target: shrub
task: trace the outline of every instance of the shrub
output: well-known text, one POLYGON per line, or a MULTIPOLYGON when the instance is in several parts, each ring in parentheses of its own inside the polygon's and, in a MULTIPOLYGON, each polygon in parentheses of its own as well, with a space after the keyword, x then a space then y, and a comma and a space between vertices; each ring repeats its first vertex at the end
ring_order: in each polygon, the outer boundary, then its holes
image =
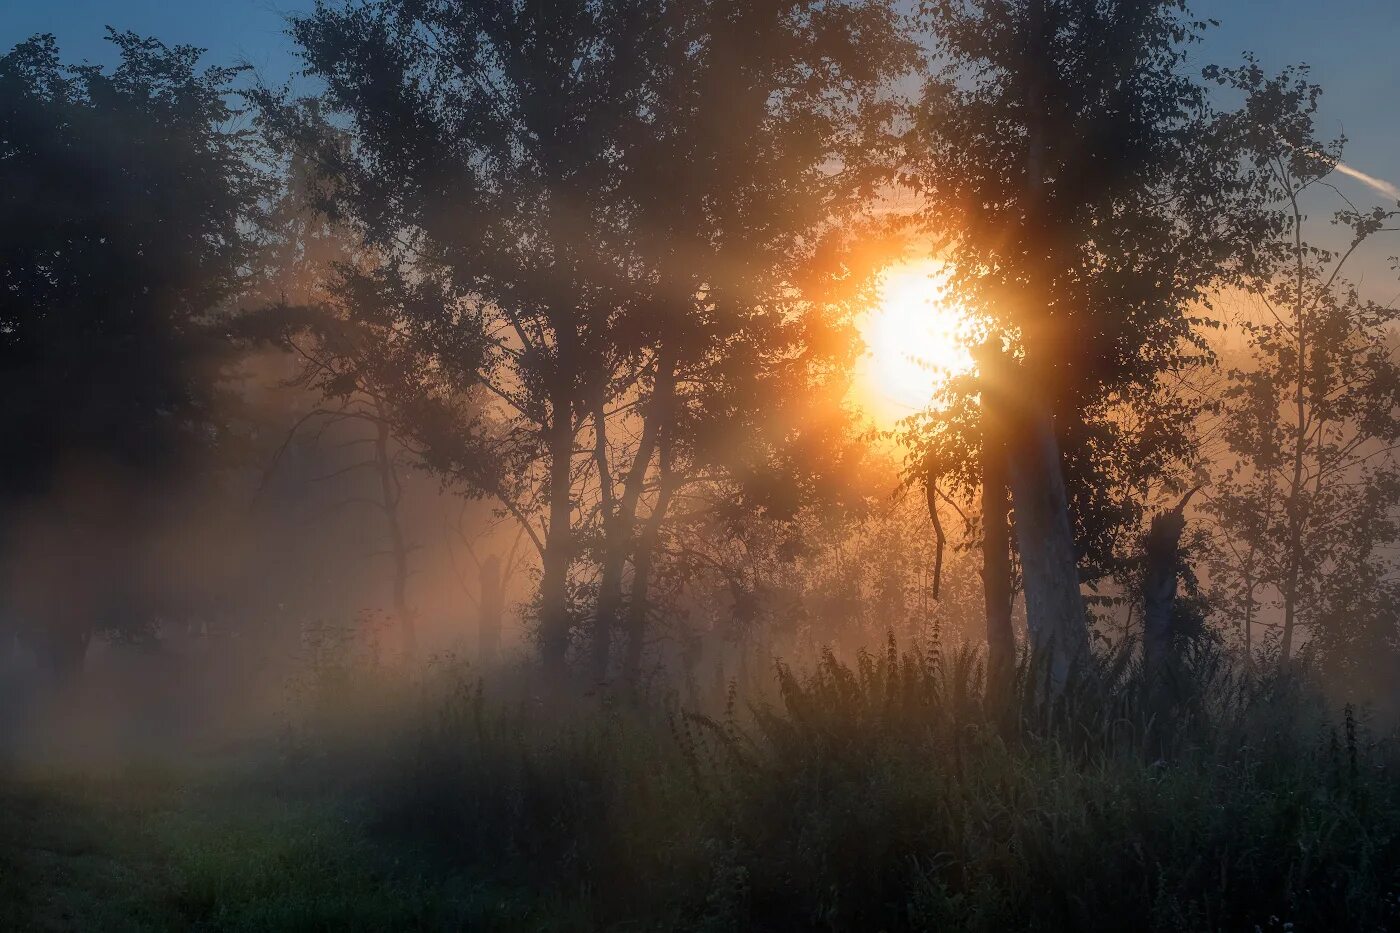
POLYGON ((986 704, 980 658, 970 649, 896 648, 844 662, 829 653, 805 673, 778 664, 770 696, 729 696, 718 710, 684 710, 673 700, 646 708, 604 695, 580 699, 571 707, 493 700, 459 674, 417 694, 410 749, 363 788, 389 832, 421 843, 455 868, 581 906, 590 927, 730 929, 1197 930, 1387 929, 1396 924, 1400 790, 1395 785, 1396 745, 1349 708, 1333 718, 1300 676, 1250 679, 1207 650, 1187 660, 1169 703, 1143 690, 1138 671, 1122 657, 1107 659, 1055 694, 1035 677, 1036 665, 1023 658, 1010 705, 986 704))

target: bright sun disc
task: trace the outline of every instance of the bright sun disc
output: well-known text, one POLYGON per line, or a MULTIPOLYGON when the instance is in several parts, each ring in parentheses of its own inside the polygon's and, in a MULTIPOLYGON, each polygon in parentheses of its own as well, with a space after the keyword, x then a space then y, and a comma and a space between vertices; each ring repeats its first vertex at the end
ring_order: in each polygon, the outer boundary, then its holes
POLYGON ((882 274, 877 302, 857 325, 867 349, 859 363, 857 376, 865 406, 877 421, 888 424, 928 407, 937 389, 949 378, 969 370, 973 364, 969 348, 972 344, 974 323, 969 312, 948 294, 947 268, 936 260, 895 265, 882 274))

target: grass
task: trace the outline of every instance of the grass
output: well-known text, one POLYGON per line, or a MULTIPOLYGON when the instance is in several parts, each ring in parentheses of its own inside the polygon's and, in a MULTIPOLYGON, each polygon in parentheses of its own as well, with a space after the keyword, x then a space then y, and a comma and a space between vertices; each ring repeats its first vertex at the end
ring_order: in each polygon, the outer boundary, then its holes
POLYGON ((1400 758, 1395 741, 1350 709, 1332 711, 1297 678, 1246 679, 1203 652, 1184 668, 1169 701, 1144 693, 1130 664, 1109 663, 1052 696, 1023 665, 1010 706, 984 705, 977 661, 971 653, 898 649, 844 663, 828 656, 805 674, 780 669, 766 696, 719 696, 708 712, 597 695, 564 706, 490 699, 461 670, 445 670, 414 688, 339 671, 308 687, 305 719, 281 765, 235 778, 126 774, 99 779, 32 777, 3 784, 0 849, 0 929, 972 930, 1282 931, 1400 929, 1400 758))
POLYGON ((298 792, 290 796, 260 782, 236 787, 205 777, 193 785, 175 774, 145 775, 128 773, 89 777, 16 777, 0 783, 0 929, 133 931, 194 929, 223 931, 334 930, 542 929, 558 923, 559 912, 500 888, 468 882, 424 862, 410 849, 376 842, 363 814, 346 801, 318 801, 298 792))
POLYGON ((1172 702, 1146 698, 1130 665, 1109 663, 1056 697, 1039 688, 1023 666, 1011 713, 984 707, 977 661, 969 652, 899 651, 891 647, 848 666, 829 655, 808 674, 779 670, 774 696, 746 701, 732 695, 708 716, 671 707, 665 714, 616 703, 569 717, 527 706, 504 712, 467 691, 441 703, 395 781, 380 782, 375 805, 402 837, 435 840, 438 857, 514 885, 558 893, 585 906, 590 926, 601 929, 916 930, 1400 930, 1400 794, 1397 747, 1348 709, 1333 714, 1295 679, 1244 680, 1205 651, 1181 671, 1172 702))

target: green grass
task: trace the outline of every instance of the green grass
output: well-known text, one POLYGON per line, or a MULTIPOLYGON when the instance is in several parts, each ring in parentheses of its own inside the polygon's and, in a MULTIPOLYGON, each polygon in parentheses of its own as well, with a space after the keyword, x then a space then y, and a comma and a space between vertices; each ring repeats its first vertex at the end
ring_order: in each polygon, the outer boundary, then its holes
POLYGON ((174 775, 111 774, 98 777, 31 777, 0 782, 0 929, 105 931, 200 930, 239 931, 296 930, 538 929, 566 925, 567 915, 504 889, 470 883, 435 869, 409 850, 377 843, 354 806, 281 793, 261 782, 239 788, 201 777, 191 786, 174 775))
POLYGON ((404 838, 436 841, 438 856, 504 883, 551 891, 582 904, 598 929, 1298 931, 1400 929, 1400 749, 1349 711, 1333 711, 1295 680, 1241 681, 1206 655, 1193 660, 1170 702, 1145 696, 1131 668, 1109 664, 1056 698, 1037 688, 1024 669, 1010 712, 983 705, 976 661, 968 655, 894 650, 846 666, 830 656, 807 674, 780 673, 774 696, 747 703, 736 697, 709 716, 612 704, 570 715, 528 707, 502 711, 463 692, 428 716, 413 753, 400 755, 398 776, 380 776, 375 806, 404 838))
POLYGON ((1298 678, 1242 679, 1206 654, 1190 659, 1173 691, 1143 691, 1130 665, 1108 663, 1052 696, 1023 667, 1010 704, 985 704, 976 659, 967 653, 897 649, 846 665, 829 656, 806 674, 780 670, 768 695, 719 697, 709 713, 597 694, 554 704, 492 702, 457 670, 412 685, 364 676, 325 679, 279 765, 242 772, 15 778, 0 784, 0 929, 151 930, 915 930, 1272 931, 1400 930, 1400 744, 1352 710, 1333 710, 1298 678))

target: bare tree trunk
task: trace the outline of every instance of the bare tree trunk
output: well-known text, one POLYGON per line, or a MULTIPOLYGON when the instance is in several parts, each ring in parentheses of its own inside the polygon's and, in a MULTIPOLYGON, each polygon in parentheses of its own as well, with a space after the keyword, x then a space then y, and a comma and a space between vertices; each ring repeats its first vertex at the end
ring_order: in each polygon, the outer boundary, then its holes
POLYGON ((1144 663, 1150 681, 1159 680, 1174 659, 1175 613, 1180 563, 1180 538, 1185 526, 1184 509, 1194 492, 1194 488, 1184 496, 1178 505, 1154 517, 1149 528, 1145 549, 1146 564, 1143 585, 1144 627, 1144 663))
POLYGON ((417 657, 417 642, 416 619, 407 599, 407 584, 409 575, 408 552, 399 514, 401 490, 389 448, 389 424, 380 410, 376 419, 375 461, 380 480, 382 509, 386 520, 390 541, 390 555, 393 562, 392 596, 394 611, 400 628, 405 656, 411 661, 417 657))
POLYGON ((988 647, 988 693, 996 697, 1003 697, 1010 684, 1015 662, 1015 643, 1012 622, 1012 599, 1010 550, 1010 537, 1004 451, 992 451, 996 463, 990 471, 984 463, 982 504, 983 516, 983 578, 988 647))
POLYGON ((640 676, 648 614, 650 610, 650 584, 653 546, 656 540, 645 540, 649 535, 644 535, 644 539, 635 556, 633 578, 628 609, 627 646, 623 664, 623 678, 628 685, 635 686, 640 676))
POLYGON ((539 598, 539 645, 545 672, 554 682, 551 686, 561 686, 567 673, 567 653, 570 640, 571 620, 568 593, 568 575, 573 562, 572 495, 572 459, 574 438, 572 404, 567 392, 557 388, 552 399, 552 421, 549 433, 549 522, 542 557, 542 568, 539 598))
POLYGON ((595 407, 595 455, 601 482, 608 484, 603 493, 605 541, 594 627, 593 675, 598 682, 606 681, 609 669, 612 631, 622 607, 622 582, 625 564, 638 545, 633 539, 636 532, 637 512, 654 456, 671 411, 676 379, 675 350, 672 342, 666 342, 659 352, 651 399, 646 407, 641 435, 625 478, 620 501, 615 497, 611 488, 612 474, 607 455, 606 416, 601 395, 595 407))
MULTIPOLYGON (((1297 407, 1297 438, 1293 459, 1293 472, 1286 502, 1288 517, 1288 532, 1286 568, 1282 589, 1284 614, 1280 647, 1280 664, 1287 666, 1291 660, 1299 597, 1303 558, 1304 499, 1306 495, 1303 471, 1308 425, 1305 409, 1304 390, 1305 375, 1300 362, 1299 383, 1296 401, 1297 407)), ((1298 352, 1301 361, 1307 346, 1299 336, 1298 352)), ((1298 315, 1298 326, 1301 330, 1304 325, 1301 309, 1298 315)))
POLYGON ((1255 584, 1252 575, 1246 581, 1246 602, 1244 624, 1245 652, 1245 666, 1247 672, 1253 673, 1252 632, 1255 584))
POLYGON ((1309 348, 1304 297, 1306 278, 1304 269, 1303 216, 1297 193, 1290 188, 1289 194, 1293 223, 1295 273, 1293 303, 1297 369, 1294 402, 1296 413, 1292 476, 1286 503, 1289 521, 1287 568, 1283 587, 1284 615, 1279 663, 1286 665, 1290 662, 1298 602, 1298 589, 1301 577, 1304 477, 1304 459, 1308 442, 1309 419, 1307 409, 1308 357, 1309 348))
POLYGON ((494 667, 499 658, 504 609, 504 572, 500 558, 494 554, 489 556, 479 565, 480 595, 478 630, 478 662, 484 668, 494 667))
MULTIPOLYGON (((1021 560, 1031 646, 1037 655, 1049 661, 1052 688, 1062 688, 1073 665, 1089 656, 1085 608, 1079 586, 1076 551, 1070 518, 1060 450, 1047 400, 1052 398, 1050 372, 1041 358, 1060 342, 1045 321, 1037 332, 1026 330, 1028 363, 1017 376, 1021 389, 1014 394, 1015 418, 1007 417, 1010 484, 1014 506, 1016 538, 1021 560)), ((1044 191, 1048 144, 1043 118, 1051 49, 1044 0, 1030 0, 1026 13, 1024 91, 1026 107, 1026 238, 1037 256, 1027 269, 1030 281, 1024 292, 1027 302, 1044 300, 1038 289, 1048 288, 1055 265, 1052 246, 1057 232, 1045 217, 1044 191)))
POLYGON ((1059 449, 1048 413, 1036 403, 1028 403, 1021 419, 1020 441, 1010 459, 1010 478, 1015 514, 1016 539, 1021 560, 1029 632, 1033 651, 1048 662, 1052 686, 1057 690, 1064 685, 1072 666, 1088 659, 1089 651, 1085 608, 1079 586, 1076 554, 1059 449))
POLYGON ((650 610, 650 589, 653 561, 671 499, 675 491, 669 438, 663 438, 661 442, 659 483, 656 502, 642 529, 633 558, 633 579, 628 610, 628 639, 622 677, 628 685, 635 687, 640 674, 647 621, 650 610))
POLYGON ((603 525, 603 549, 600 578, 592 630, 591 659, 592 675, 595 682, 602 683, 606 681, 610 665, 612 633, 622 601, 622 578, 627 555, 627 541, 631 523, 622 513, 613 488, 614 482, 608 454, 607 426, 604 394, 600 388, 594 402, 595 465, 598 471, 603 525))
POLYGON ((1006 698, 1014 671, 1015 646, 1012 622, 1012 599, 1007 454, 1004 434, 1002 388, 997 385, 1004 371, 1000 349, 992 347, 980 354, 979 361, 983 375, 982 402, 982 463, 983 581, 988 651, 988 696, 998 700, 1006 698))
POLYGON ((1301 534, 1299 529, 1290 529, 1288 568, 1283 589, 1284 613, 1280 646, 1280 665, 1287 665, 1291 661, 1293 641, 1297 615, 1298 593, 1301 576, 1301 534))
POLYGON ((612 650, 612 634, 622 605, 622 586, 624 566, 626 562, 626 551, 622 542, 614 537, 617 532, 605 533, 606 540, 592 631, 591 660, 591 675, 596 683, 606 682, 610 666, 612 650))

